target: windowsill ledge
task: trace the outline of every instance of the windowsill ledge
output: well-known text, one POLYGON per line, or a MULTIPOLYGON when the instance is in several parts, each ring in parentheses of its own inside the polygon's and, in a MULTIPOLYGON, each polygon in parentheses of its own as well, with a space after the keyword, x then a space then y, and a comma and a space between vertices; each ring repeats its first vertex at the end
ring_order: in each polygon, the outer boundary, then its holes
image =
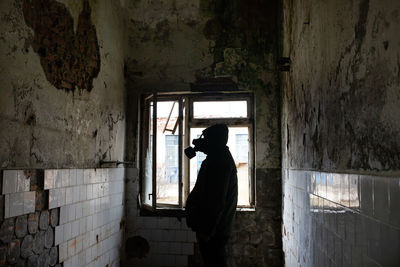
MULTIPOLYGON (((185 209, 183 209, 172 207, 160 207, 155 210, 150 210, 143 208, 140 211, 140 216, 145 216, 152 217, 156 216, 163 217, 171 217, 184 218, 185 216, 185 209)), ((255 212, 255 207, 238 207, 236 211, 240 213, 245 212, 255 212)))

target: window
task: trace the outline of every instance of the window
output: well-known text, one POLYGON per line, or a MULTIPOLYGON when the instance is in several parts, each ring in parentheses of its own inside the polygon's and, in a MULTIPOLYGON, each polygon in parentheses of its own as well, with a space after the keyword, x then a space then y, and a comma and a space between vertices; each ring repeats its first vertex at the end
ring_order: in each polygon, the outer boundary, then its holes
POLYGON ((211 94, 193 93, 191 94, 154 94, 143 98, 141 157, 141 205, 152 210, 177 209, 182 209, 185 205, 186 198, 195 185, 198 172, 202 162, 207 156, 199 151, 191 161, 184 156, 184 148, 190 145, 193 139, 199 137, 204 129, 216 123, 226 123, 229 129, 228 145, 235 161, 238 171, 238 184, 239 188, 238 207, 254 207, 254 153, 253 128, 252 95, 243 93, 229 94, 211 94))

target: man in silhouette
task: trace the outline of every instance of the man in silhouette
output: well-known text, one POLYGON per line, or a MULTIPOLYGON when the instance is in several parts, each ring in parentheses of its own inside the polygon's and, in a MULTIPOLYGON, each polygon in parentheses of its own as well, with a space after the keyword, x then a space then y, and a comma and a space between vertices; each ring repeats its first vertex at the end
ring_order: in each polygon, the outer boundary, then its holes
POLYGON ((202 134, 203 138, 196 139, 192 142, 195 146, 194 150, 203 152, 208 156, 202 163, 195 186, 189 195, 186 203, 187 221, 188 225, 196 234, 203 260, 206 266, 215 266, 222 267, 226 266, 225 246, 227 242, 231 232, 236 211, 238 195, 237 170, 233 159, 228 147, 226 146, 228 139, 228 129, 226 125, 222 124, 218 124, 205 129, 202 134))

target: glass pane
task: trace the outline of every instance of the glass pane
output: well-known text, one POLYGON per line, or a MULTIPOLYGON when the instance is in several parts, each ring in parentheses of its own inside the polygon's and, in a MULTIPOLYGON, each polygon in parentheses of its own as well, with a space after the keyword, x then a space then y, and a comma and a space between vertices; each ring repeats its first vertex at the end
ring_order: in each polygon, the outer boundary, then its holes
POLYGON ((201 119, 208 118, 206 119, 219 118, 247 118, 247 101, 243 100, 241 101, 198 101, 193 102, 193 117, 197 119, 201 119))
POLYGON ((142 201, 146 204, 152 206, 152 188, 153 182, 152 184, 153 179, 152 164, 153 142, 153 134, 152 136, 153 130, 153 102, 151 102, 145 107, 149 110, 146 111, 149 112, 149 130, 147 139, 145 145, 146 146, 145 151, 145 173, 144 175, 145 177, 143 185, 143 192, 142 201))
POLYGON ((236 164, 238 177, 238 192, 239 190, 238 199, 238 205, 245 206, 250 205, 249 192, 250 187, 249 172, 249 142, 248 127, 239 127, 237 128, 229 128, 229 138, 228 145, 230 148, 231 152, 236 164))
MULTIPOLYGON (((235 162, 237 168, 238 180, 238 205, 243 206, 249 206, 250 204, 249 196, 250 192, 249 167, 249 136, 247 127, 229 127, 228 146, 235 162)), ((190 161, 190 191, 192 190, 196 182, 199 169, 200 169, 202 161, 205 159, 206 155, 200 152, 197 152, 195 157, 190 161)), ((191 141, 195 138, 199 137, 205 128, 191 128, 191 141)))
POLYGON ((179 181, 179 166, 178 162, 179 158, 179 129, 176 125, 178 120, 178 112, 179 106, 178 102, 172 101, 165 101, 161 102, 157 102, 157 159, 156 163, 157 171, 157 186, 156 190, 157 194, 157 204, 179 204, 179 187, 178 189, 179 181), (172 131, 176 128, 175 132, 172 131))
MULTIPOLYGON (((196 156, 190 160, 190 180, 189 178, 190 184, 190 191, 192 190, 196 182, 198 173, 200 169, 202 161, 206 158, 206 154, 203 153, 198 151, 197 153, 196 151, 196 156)), ((199 138, 205 128, 191 128, 190 131, 190 139, 191 137, 190 144, 194 138, 195 139, 199 138)))

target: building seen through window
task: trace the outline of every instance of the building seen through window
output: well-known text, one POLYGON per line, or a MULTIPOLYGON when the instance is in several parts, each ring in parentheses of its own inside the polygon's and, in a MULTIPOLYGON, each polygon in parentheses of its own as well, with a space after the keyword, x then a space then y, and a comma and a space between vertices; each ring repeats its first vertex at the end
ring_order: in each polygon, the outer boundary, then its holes
POLYGON ((229 135, 227 144, 235 161, 238 172, 238 184, 239 190, 238 207, 254 207, 254 181, 253 166, 254 158, 251 153, 254 145, 252 135, 253 128, 250 95, 237 95, 231 94, 227 100, 216 99, 212 97, 205 97, 196 95, 160 96, 150 96, 144 102, 142 152, 143 150, 141 193, 142 203, 154 209, 169 207, 183 208, 187 196, 194 187, 201 164, 206 157, 205 153, 197 152, 196 157, 190 160, 184 156, 183 149, 191 144, 192 140, 199 137, 204 129, 216 123, 224 123, 228 125, 229 135))

